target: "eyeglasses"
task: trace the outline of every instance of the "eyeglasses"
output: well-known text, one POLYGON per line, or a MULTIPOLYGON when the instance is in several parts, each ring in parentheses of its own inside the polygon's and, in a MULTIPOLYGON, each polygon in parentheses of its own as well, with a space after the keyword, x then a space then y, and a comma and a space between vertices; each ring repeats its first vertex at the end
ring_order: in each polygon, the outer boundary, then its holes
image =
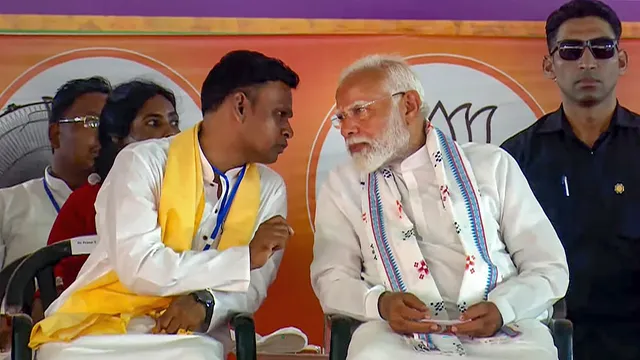
POLYGON ((100 120, 98 116, 90 115, 86 115, 88 116, 82 116, 71 118, 60 119, 57 123, 83 123, 84 128, 98 128, 100 123, 100 120))
POLYGON ((341 123, 345 120, 349 118, 355 118, 359 120, 364 120, 368 118, 369 114, 369 110, 370 106, 379 101, 384 100, 391 97, 392 98, 398 95, 403 95, 407 92, 397 92, 390 95, 385 96, 377 99, 366 102, 353 104, 345 110, 336 112, 331 118, 332 125, 338 129, 341 127, 341 123))
POLYGON ((561 59, 568 61, 575 61, 581 58, 583 55, 585 48, 589 48, 590 51, 595 59, 604 60, 612 58, 615 54, 617 49, 617 41, 609 38, 598 38, 585 41, 579 40, 561 40, 557 45, 550 53, 552 57, 556 51, 561 59))

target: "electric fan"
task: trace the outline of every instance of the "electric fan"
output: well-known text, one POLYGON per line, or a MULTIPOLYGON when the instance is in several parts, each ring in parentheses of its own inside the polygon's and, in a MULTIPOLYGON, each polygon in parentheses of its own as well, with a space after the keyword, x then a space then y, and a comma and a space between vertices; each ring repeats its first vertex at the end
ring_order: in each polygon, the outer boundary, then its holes
POLYGON ((36 178, 42 177, 45 169, 52 161, 52 151, 48 135, 48 126, 51 98, 43 97, 42 101, 21 105, 12 104, 8 105, 5 111, 0 114, 0 188, 8 187, 36 178))

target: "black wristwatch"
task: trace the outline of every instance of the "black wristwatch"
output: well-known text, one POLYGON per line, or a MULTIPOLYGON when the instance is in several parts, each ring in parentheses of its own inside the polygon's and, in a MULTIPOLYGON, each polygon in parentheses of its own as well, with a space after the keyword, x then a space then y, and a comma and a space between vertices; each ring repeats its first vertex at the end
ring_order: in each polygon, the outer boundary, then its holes
POLYGON ((191 293, 195 301, 201 304, 205 307, 206 313, 205 318, 203 324, 203 332, 207 331, 210 325, 212 319, 213 311, 215 303, 213 293, 210 289, 201 290, 197 291, 191 293))

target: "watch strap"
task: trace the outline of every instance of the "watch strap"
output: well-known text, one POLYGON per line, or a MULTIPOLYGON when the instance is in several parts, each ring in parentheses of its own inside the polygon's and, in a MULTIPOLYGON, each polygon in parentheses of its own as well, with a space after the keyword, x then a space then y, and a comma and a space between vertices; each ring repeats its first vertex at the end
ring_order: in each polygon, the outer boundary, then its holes
POLYGON ((210 289, 205 289, 203 290, 199 290, 191 293, 195 301, 201 304, 205 307, 205 318, 203 322, 203 332, 205 332, 209 329, 211 322, 213 314, 215 303, 215 299, 213 293, 210 289))

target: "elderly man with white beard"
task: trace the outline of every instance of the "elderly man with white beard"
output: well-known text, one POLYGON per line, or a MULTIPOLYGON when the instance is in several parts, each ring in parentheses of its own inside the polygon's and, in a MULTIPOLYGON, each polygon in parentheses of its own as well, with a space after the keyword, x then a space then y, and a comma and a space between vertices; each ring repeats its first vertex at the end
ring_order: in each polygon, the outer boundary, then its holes
POLYGON ((336 93, 336 113, 332 120, 345 139, 352 161, 332 171, 317 198, 314 258, 311 268, 312 285, 325 313, 346 315, 364 322, 353 334, 348 355, 349 360, 403 359, 444 360, 452 355, 475 359, 501 359, 538 360, 557 359, 557 352, 545 322, 554 303, 565 295, 569 280, 568 268, 563 247, 515 161, 504 150, 489 144, 458 144, 428 122, 423 86, 408 65, 401 58, 373 55, 359 60, 344 71, 336 93))

